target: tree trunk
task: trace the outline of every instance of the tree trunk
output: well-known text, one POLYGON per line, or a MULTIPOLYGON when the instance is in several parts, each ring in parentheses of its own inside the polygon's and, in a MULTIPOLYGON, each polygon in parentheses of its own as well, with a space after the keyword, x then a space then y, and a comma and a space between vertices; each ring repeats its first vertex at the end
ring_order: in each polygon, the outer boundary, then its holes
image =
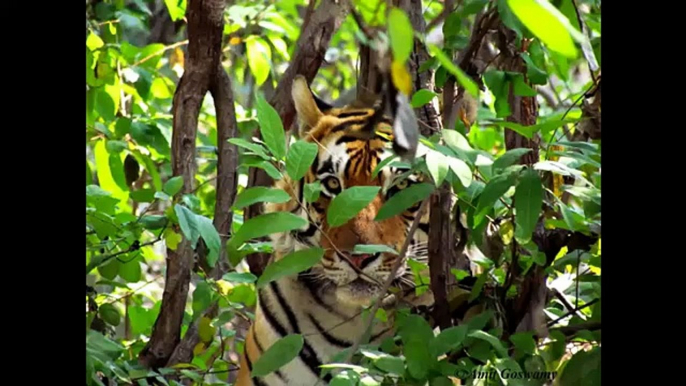
MULTIPOLYGON (((517 297, 510 302, 506 303, 510 305, 507 314, 508 335, 515 332, 534 331, 540 338, 547 334, 543 309, 546 303, 546 276, 544 267, 536 266, 523 277, 519 277, 521 270, 518 263, 518 255, 524 251, 517 246, 516 240, 512 238, 512 258, 504 291, 505 293, 512 283, 517 286, 517 297)), ((505 26, 501 23, 498 28, 498 44, 500 51, 500 58, 499 67, 502 71, 521 73, 527 83, 525 63, 519 54, 520 50, 516 45, 516 33, 505 26)), ((535 125, 538 113, 538 108, 536 97, 528 97, 516 95, 513 84, 509 84, 508 100, 511 113, 506 120, 525 126, 535 125)), ((539 160, 539 148, 537 138, 529 139, 505 127, 505 143, 507 151, 517 148, 528 148, 532 150, 520 158, 519 163, 530 167, 539 160)), ((550 261, 550 254, 553 258, 561 246, 551 245, 545 230, 540 221, 533 235, 534 242, 545 248, 540 248, 547 256, 550 261)))
MULTIPOLYGON (((187 14, 189 43, 187 64, 174 96, 173 108, 172 161, 173 176, 183 176, 183 194, 194 192, 195 160, 195 144, 199 113, 205 95, 221 70, 221 44, 223 32, 223 13, 225 4, 223 0, 190 0, 187 14)), ((165 366, 180 340, 180 332, 189 289, 189 285, 194 252, 188 240, 184 237, 176 251, 168 250, 166 279, 161 308, 150 339, 139 355, 139 361, 143 366, 155 368, 165 366)), ((217 122, 226 125, 228 121, 224 118, 217 122)), ((218 199, 217 204, 225 204, 225 199, 218 199)), ((226 113, 226 107, 218 109, 226 113)), ((224 148, 224 154, 231 153, 224 148)), ((221 184, 227 185, 227 179, 221 184)), ((221 192, 218 185, 217 193, 221 192)), ((233 122, 235 131, 235 116, 233 122)), ((233 103, 230 107, 233 111, 233 103)))

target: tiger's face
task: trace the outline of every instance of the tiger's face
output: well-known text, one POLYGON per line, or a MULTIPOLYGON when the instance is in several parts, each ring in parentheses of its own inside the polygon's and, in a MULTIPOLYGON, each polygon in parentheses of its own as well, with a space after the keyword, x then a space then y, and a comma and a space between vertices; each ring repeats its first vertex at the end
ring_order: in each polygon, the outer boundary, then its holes
MULTIPOLYGON (((367 305, 378 295, 389 275, 395 275, 399 280, 411 283, 411 273, 405 261, 396 272, 392 272, 412 223, 419 209, 419 203, 396 216, 377 221, 376 217, 383 205, 395 194, 418 181, 416 176, 402 176, 403 171, 387 166, 375 174, 375 169, 384 159, 393 155, 390 149, 392 141, 392 119, 378 116, 373 108, 332 108, 313 95, 304 79, 296 77, 292 92, 300 125, 300 137, 318 145, 318 155, 305 177, 298 184, 286 178, 277 182, 276 187, 286 190, 295 199, 283 204, 267 204, 266 211, 290 211, 309 221, 307 227, 273 237, 277 258, 295 250, 320 247, 325 251, 322 261, 301 276, 314 282, 320 290, 334 294, 338 302, 353 306, 367 305), (331 226, 326 218, 333 199, 347 189, 359 186, 379 187, 378 192, 371 202, 349 221, 339 226, 331 226), (363 244, 383 245, 395 250, 397 254, 384 252, 363 254, 354 252, 355 246, 363 244), (305 184, 318 183, 321 187, 319 198, 313 202, 305 202, 303 191, 305 184), (372 135, 361 135, 362 131, 373 127, 372 135)), ((426 226, 419 226, 406 256, 421 259, 426 257, 426 226)))

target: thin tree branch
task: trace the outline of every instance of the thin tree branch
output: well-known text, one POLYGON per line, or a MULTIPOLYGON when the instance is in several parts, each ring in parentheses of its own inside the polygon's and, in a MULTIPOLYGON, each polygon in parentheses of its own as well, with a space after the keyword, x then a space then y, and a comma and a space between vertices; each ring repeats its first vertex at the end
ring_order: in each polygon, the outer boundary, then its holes
POLYGON ((162 240, 163 235, 167 225, 166 224, 160 232, 156 239, 143 243, 141 243, 137 240, 132 243, 127 249, 114 253, 107 255, 99 255, 91 258, 91 262, 87 265, 86 270, 87 274, 97 267, 102 265, 113 258, 128 253, 137 251, 144 247, 148 246, 153 245, 162 240))
MULTIPOLYGON (((295 75, 302 75, 311 83, 323 62, 331 38, 342 22, 347 14, 347 9, 336 0, 322 0, 320 4, 312 13, 307 25, 303 25, 302 32, 296 44, 297 48, 289 66, 279 82, 269 102, 278 113, 286 130, 290 130, 295 118, 295 109, 291 95, 291 86, 295 75)), ((262 168, 251 168, 249 172, 248 187, 269 186, 274 182, 262 168)), ((254 253, 247 257, 251 272, 259 276, 267 263, 269 256, 263 253, 254 253)), ((262 213, 262 207, 260 203, 255 203, 245 209, 245 219, 254 218, 262 213)), ((253 136, 260 137, 258 131, 253 136)))
POLYGON ((380 294, 369 313, 369 318, 365 330, 355 341, 343 362, 341 363, 348 363, 352 358, 364 339, 370 332, 376 313, 381 305, 382 301, 382 297, 386 294, 392 283, 396 279, 395 275, 403 261, 405 261, 407 250, 422 217, 429 203, 429 197, 422 202, 422 203, 411 226, 405 241, 402 247, 398 258, 391 269, 391 273, 386 280, 380 294))
POLYGON ((573 309, 556 319, 550 322, 547 323, 548 327, 555 325, 558 322, 563 319, 573 315, 577 313, 579 311, 583 309, 591 306, 601 300, 599 299, 601 298, 597 298, 581 306, 577 307, 573 309))
MULTIPOLYGON (((182 176, 183 182, 182 194, 190 193, 194 190, 195 174, 195 146, 199 115, 203 100, 221 63, 221 48, 223 33, 223 13, 225 5, 224 0, 189 0, 187 16, 188 24, 188 58, 184 73, 175 92, 173 102, 172 163, 173 176, 182 176)), ((167 266, 165 285, 160 312, 155 322, 150 339, 139 353, 139 362, 144 366, 153 368, 165 366, 180 341, 180 335, 188 292, 195 251, 191 247, 190 241, 183 237, 176 250, 168 249, 167 266)))

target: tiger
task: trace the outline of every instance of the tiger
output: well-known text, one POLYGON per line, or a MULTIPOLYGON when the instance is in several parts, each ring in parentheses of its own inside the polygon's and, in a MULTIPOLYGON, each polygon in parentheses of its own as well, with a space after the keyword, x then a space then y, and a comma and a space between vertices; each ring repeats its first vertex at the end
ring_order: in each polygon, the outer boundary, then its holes
MULTIPOLYGON (((420 174, 403 174, 403 170, 387 164, 375 175, 374 170, 386 158, 392 156, 394 115, 386 116, 378 105, 368 106, 353 103, 336 108, 313 93, 304 77, 296 76, 292 84, 291 95, 295 108, 299 138, 317 145, 319 151, 307 174, 296 184, 286 175, 272 186, 286 191, 291 199, 286 203, 264 203, 264 213, 271 213, 280 211, 293 213, 307 220, 307 225, 294 231, 271 234, 271 239, 274 251, 269 264, 294 251, 317 247, 325 250, 321 260, 309 270, 276 280, 258 289, 254 321, 247 331, 236 386, 316 385, 327 384, 333 379, 330 372, 321 377, 321 365, 328 363, 334 355, 351 346, 366 329, 368 317, 362 311, 381 295, 381 286, 391 274, 397 283, 414 283, 414 274, 406 259, 410 258, 428 265, 429 204, 425 208, 406 251, 405 258, 396 272, 391 272, 420 208, 420 201, 396 216, 375 222, 379 209, 398 192, 422 181, 420 174), (355 216, 341 226, 330 227, 327 222, 327 210, 333 199, 344 190, 356 186, 381 187, 373 200, 355 216), (301 334, 304 338, 302 350, 291 362, 263 377, 251 376, 253 365, 272 344, 288 334, 301 334), (388 246, 399 253, 351 253, 358 244, 374 244, 388 246), (318 199, 311 203, 304 201, 304 185, 318 181, 322 188, 318 199), (370 132, 370 124, 374 135, 362 135, 370 132)), ((375 320, 367 342, 375 344, 392 335, 393 318, 389 317, 385 322, 375 320)), ((411 306, 429 306, 433 302, 432 291, 428 290, 419 295, 412 291, 407 300, 411 306)))

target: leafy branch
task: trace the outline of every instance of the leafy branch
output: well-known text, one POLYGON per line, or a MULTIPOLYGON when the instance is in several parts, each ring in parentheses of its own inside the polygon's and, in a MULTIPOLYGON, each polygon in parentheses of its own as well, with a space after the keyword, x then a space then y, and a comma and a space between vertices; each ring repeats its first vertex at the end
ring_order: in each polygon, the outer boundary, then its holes
POLYGON ((414 220, 407 235, 398 257, 390 271, 391 273, 384 283, 378 298, 368 314, 369 315, 364 332, 355 341, 343 362, 344 363, 349 363, 359 348, 363 340, 367 336, 368 336, 376 316, 376 314, 382 303, 382 298, 387 292, 395 279, 395 274, 405 260, 408 248, 410 243, 429 204, 429 198, 425 198, 422 202, 414 220))
POLYGON ((162 240, 164 232, 167 226, 166 222, 163 228, 155 239, 147 242, 142 243, 138 240, 136 240, 126 249, 115 253, 98 255, 93 257, 90 262, 86 267, 86 274, 90 273, 94 269, 106 263, 113 258, 125 254, 137 251, 144 247, 153 245, 162 240))

